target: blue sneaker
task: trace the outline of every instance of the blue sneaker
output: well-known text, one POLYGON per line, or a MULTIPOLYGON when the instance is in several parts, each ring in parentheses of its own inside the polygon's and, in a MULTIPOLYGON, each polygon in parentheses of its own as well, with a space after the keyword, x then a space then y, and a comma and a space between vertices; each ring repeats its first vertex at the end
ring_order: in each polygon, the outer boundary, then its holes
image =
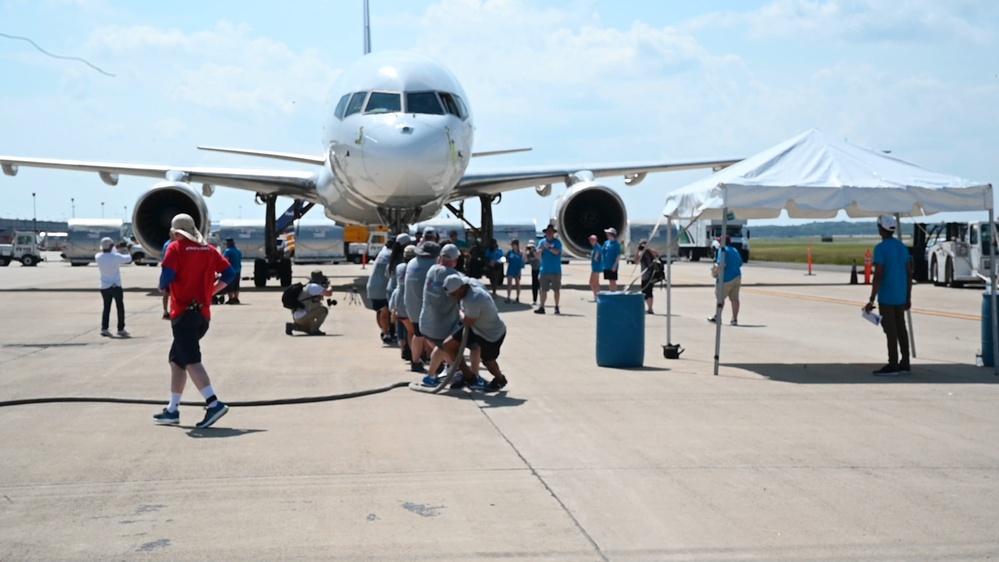
POLYGON ((165 425, 174 425, 179 424, 179 410, 170 413, 167 408, 164 408, 161 413, 153 415, 154 423, 165 425))
POLYGON ((422 380, 422 385, 430 387, 434 387, 438 386, 439 382, 438 378, 430 375, 426 375, 422 380))
POLYGON ((194 427, 200 429, 204 429, 213 425, 216 421, 222 417, 229 411, 229 407, 220 401, 216 401, 215 406, 206 408, 205 418, 194 427))

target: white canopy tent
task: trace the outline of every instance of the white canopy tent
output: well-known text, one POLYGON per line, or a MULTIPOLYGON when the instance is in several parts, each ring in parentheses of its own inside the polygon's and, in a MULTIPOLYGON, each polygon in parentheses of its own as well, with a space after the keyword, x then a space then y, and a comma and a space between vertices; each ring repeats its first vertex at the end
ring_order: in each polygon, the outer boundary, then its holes
MULTIPOLYGON (((930 171, 881 152, 860 147, 843 140, 833 138, 813 129, 774 146, 701 180, 671 192, 667 197, 663 215, 670 222, 676 219, 722 219, 722 232, 726 232, 729 212, 741 219, 770 219, 779 217, 782 209, 792 218, 833 218, 843 209, 850 218, 873 217, 887 214, 910 217, 930 215, 934 213, 989 210, 989 223, 994 225, 992 185, 930 171)), ((993 351, 999 350, 999 334, 997 330, 996 299, 992 293, 993 351)), ((714 374, 718 374, 721 328, 720 320, 716 325, 716 340, 714 374)), ((715 287, 721 308, 721 282, 720 275, 715 287)), ((671 319, 667 318, 667 339, 670 339, 671 319)), ((991 283, 995 287, 996 275, 993 267, 991 283)), ((993 247, 991 264, 996 264, 993 247)), ((999 359, 995 368, 999 375, 999 359)))

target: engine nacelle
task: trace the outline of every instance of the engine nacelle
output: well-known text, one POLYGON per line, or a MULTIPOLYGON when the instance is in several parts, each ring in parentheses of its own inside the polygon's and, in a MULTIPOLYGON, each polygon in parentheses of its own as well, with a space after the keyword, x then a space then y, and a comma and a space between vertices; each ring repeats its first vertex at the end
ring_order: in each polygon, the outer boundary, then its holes
POLYGON ((210 229, 210 220, 207 207, 202 196, 186 183, 174 181, 164 181, 156 184, 135 202, 132 223, 133 233, 137 240, 146 250, 148 254, 162 258, 162 248, 168 239, 173 217, 181 213, 189 214, 206 239, 210 229))
POLYGON ((617 230, 619 240, 624 244, 628 224, 626 208, 623 201, 617 193, 608 187, 591 182, 579 182, 572 186, 555 201, 553 215, 565 250, 576 257, 586 257, 590 254, 591 246, 588 239, 590 235, 596 235, 601 243, 606 239, 604 229, 612 227, 617 230))

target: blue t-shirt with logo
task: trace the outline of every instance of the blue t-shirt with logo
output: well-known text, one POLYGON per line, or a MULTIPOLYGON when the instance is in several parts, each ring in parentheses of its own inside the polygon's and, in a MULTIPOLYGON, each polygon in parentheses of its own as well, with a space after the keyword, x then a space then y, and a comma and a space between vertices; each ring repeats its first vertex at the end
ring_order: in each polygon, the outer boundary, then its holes
POLYGON ((234 271, 238 275, 241 273, 242 253, 237 247, 226 247, 222 254, 229 262, 234 271))
MULTIPOLYGON (((725 246, 725 270, 722 279, 725 284, 741 276, 741 268, 743 262, 738 250, 731 246, 725 246)), ((719 252, 716 258, 716 263, 720 263, 722 254, 719 252)))
POLYGON ((520 276, 525 264, 523 255, 521 252, 511 249, 506 253, 507 267, 507 271, 506 275, 509 277, 518 277, 520 276))
POLYGON ((602 246, 597 245, 592 248, 591 253, 591 272, 596 272, 598 273, 603 271, 603 267, 602 262, 603 251, 602 246))
POLYGON ((541 262, 540 275, 561 274, 561 252, 563 247, 560 239, 553 239, 550 241, 545 238, 538 245, 538 250, 541 254, 541 262), (552 249, 558 250, 558 254, 554 253, 552 249))
POLYGON ((603 253, 604 269, 609 270, 614 269, 621 253, 621 248, 620 243, 616 240, 606 240, 603 245, 603 253))
POLYGON ((894 238, 884 240, 874 247, 873 263, 881 267, 882 273, 881 283, 877 296, 878 303, 893 306, 900 306, 906 303, 908 295, 908 268, 907 264, 911 258, 908 248, 900 241, 894 238))

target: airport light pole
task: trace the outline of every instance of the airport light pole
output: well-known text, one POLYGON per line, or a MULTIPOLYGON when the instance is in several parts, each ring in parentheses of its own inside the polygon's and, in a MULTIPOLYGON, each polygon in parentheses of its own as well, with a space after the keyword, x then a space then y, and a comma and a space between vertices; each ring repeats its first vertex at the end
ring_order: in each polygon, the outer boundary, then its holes
POLYGON ((36 193, 34 192, 32 193, 33 207, 33 231, 36 236, 38 232, 37 227, 36 197, 36 193))
POLYGON ((71 198, 71 218, 75 218, 75 198, 71 198))
POLYGON ((104 212, 104 206, 105 204, 102 200, 101 205, 101 213, 103 219, 105 217, 104 212))

